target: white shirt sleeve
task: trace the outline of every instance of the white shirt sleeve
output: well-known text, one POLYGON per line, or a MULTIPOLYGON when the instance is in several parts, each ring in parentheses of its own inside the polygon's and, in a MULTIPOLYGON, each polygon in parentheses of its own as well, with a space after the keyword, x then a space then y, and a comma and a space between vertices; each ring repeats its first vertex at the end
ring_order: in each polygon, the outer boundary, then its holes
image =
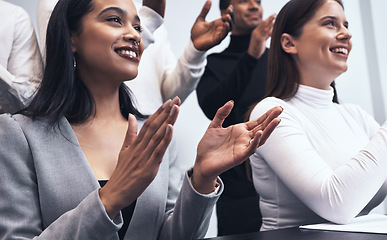
MULTIPOLYGON (((336 166, 330 164, 319 154, 315 150, 304 131, 302 125, 297 117, 297 112, 291 111, 285 103, 284 111, 280 116, 281 122, 271 135, 264 145, 260 147, 254 155, 250 158, 252 163, 263 159, 288 189, 302 202, 318 215, 330 221, 338 223, 345 223, 357 215, 371 200, 385 182, 387 177, 387 123, 384 124, 374 136, 370 138, 369 143, 354 156, 343 164, 336 166)), ((273 106, 279 106, 278 102, 267 103, 257 104, 249 119, 254 119, 260 116, 273 106)), ((340 129, 331 129, 330 131, 340 131, 340 129)), ((329 132, 327 131, 327 141, 329 141, 329 132)))
MULTIPOLYGON (((191 92, 195 89, 200 79, 204 72, 205 67, 207 63, 206 56, 206 51, 200 51, 195 48, 191 40, 190 39, 188 44, 185 48, 182 54, 177 61, 178 62, 174 65, 170 63, 176 63, 173 61, 173 57, 169 57, 170 61, 166 65, 165 73, 162 80, 161 85, 161 90, 163 101, 165 101, 170 98, 177 96, 183 101, 188 97, 191 92)), ((173 54, 171 49, 169 50, 170 54, 173 54)), ((170 47, 169 43, 167 47, 171 48, 170 47)))
POLYGON ((47 29, 49 20, 51 16, 51 14, 58 1, 59 0, 40 0, 38 5, 37 14, 37 21, 38 35, 41 52, 42 55, 45 59, 45 53, 46 33, 47 29))
POLYGON ((42 61, 36 37, 32 23, 26 11, 20 7, 14 6, 6 2, 0 2, 2 4, 1 19, 2 25, 1 32, 2 36, 0 51, 2 58, 0 66, 0 79, 9 85, 9 92, 14 95, 25 105, 29 102, 30 98, 34 93, 38 86, 41 80, 42 69, 42 61), (5 55, 6 57, 5 61, 2 60, 5 55))

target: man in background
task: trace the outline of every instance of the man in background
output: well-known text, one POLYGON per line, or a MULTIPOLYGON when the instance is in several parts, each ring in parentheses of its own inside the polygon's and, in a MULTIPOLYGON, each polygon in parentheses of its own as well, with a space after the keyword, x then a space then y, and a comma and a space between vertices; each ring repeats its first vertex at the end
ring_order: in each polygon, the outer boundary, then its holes
MULTIPOLYGON (((207 58, 207 65, 196 90, 199 104, 206 116, 210 119, 214 117, 217 109, 229 100, 234 100, 234 108, 224 122, 224 127, 244 121, 248 110, 251 105, 259 101, 264 97, 266 81, 268 50, 266 46, 266 41, 270 37, 274 23, 275 15, 271 16, 263 22, 262 17, 262 8, 260 0, 220 0, 221 15, 226 14, 225 10, 231 5, 233 6, 233 21, 229 46, 223 52, 211 54, 207 58)), ((259 207, 259 197, 249 176, 250 170, 246 162, 222 174, 221 178, 225 186, 224 192, 217 203, 218 236, 259 231, 262 223, 261 215, 259 207)))

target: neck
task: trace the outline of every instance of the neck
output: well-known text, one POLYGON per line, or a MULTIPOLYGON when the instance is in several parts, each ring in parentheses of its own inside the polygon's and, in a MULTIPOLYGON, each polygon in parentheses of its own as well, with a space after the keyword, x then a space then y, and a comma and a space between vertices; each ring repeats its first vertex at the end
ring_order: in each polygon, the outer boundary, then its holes
POLYGON ((105 93, 97 92, 99 93, 92 92, 95 102, 96 112, 95 119, 114 120, 120 120, 124 119, 124 118, 121 113, 119 99, 119 93, 118 88, 116 91, 109 94, 105 93))
POLYGON ((300 75, 300 84, 312 87, 323 90, 329 90, 331 83, 341 74, 336 74, 333 72, 329 72, 325 71, 323 72, 318 69, 307 69, 298 67, 300 75))
POLYGON ((89 76, 91 75, 83 76, 81 74, 81 79, 87 87, 91 93, 94 99, 95 105, 95 115, 92 115, 86 122, 99 120, 108 121, 121 120, 125 119, 121 113, 119 99, 119 87, 122 82, 118 81, 108 81, 97 76, 89 76))

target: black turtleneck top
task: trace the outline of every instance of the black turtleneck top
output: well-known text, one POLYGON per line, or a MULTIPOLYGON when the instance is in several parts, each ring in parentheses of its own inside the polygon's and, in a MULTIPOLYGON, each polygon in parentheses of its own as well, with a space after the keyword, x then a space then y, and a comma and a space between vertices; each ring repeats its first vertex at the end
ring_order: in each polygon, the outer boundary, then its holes
POLYGON ((226 119, 224 123, 224 127, 244 121, 248 110, 251 106, 264 98, 267 74, 268 49, 258 60, 247 53, 250 40, 250 35, 237 36, 231 35, 230 45, 223 52, 211 54, 207 58, 207 65, 198 85, 196 90, 199 104, 204 113, 209 119, 213 119, 217 110, 229 100, 234 100, 234 107, 231 113, 226 119))
MULTIPOLYGON (((211 54, 207 58, 207 65, 196 90, 199 104, 204 113, 209 119, 213 119, 217 110, 229 100, 234 100, 234 107, 231 113, 225 120, 223 125, 224 127, 245 121, 247 112, 252 105, 263 99, 265 92, 267 74, 268 56, 268 48, 258 60, 247 53, 251 35, 235 36, 231 35, 230 45, 223 52, 211 54)), ((259 208, 259 197, 252 183, 247 174, 246 164, 244 163, 225 172, 221 176, 224 183, 224 191, 219 200, 217 206, 217 213, 219 217, 218 226, 218 234, 223 235, 255 231, 259 231, 261 224, 261 216, 259 208), (229 210, 234 208, 237 209, 241 218, 239 219, 229 210)))

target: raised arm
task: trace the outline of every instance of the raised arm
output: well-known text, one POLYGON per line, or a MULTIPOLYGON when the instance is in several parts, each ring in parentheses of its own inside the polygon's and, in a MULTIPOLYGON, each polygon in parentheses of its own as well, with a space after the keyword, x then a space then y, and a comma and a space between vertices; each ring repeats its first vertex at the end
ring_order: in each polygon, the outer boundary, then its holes
POLYGON ((219 44, 227 35, 231 27, 231 16, 232 6, 228 9, 226 14, 221 18, 208 22, 205 19, 211 7, 211 1, 207 1, 203 7, 191 30, 191 34, 190 41, 179 58, 176 64, 173 58, 167 59, 169 67, 166 70, 163 78, 161 82, 161 89, 163 100, 177 96, 183 101, 187 98, 190 93, 196 88, 198 82, 204 71, 206 64, 206 57, 205 55, 207 50, 219 44))
MULTIPOLYGON (((196 90, 199 104, 204 113, 209 119, 213 119, 218 108, 228 101, 235 100, 235 105, 230 115, 231 119, 238 119, 242 121, 249 106, 239 101, 246 92, 252 91, 248 89, 250 83, 255 80, 255 85, 261 88, 256 90, 256 98, 263 97, 264 89, 266 84, 267 66, 268 53, 265 45, 268 37, 270 36, 274 21, 275 15, 274 14, 260 24, 251 32, 250 43, 246 52, 234 53, 229 52, 225 53, 209 55, 207 65, 196 90), (253 73, 256 78, 252 79, 253 73)), ((225 124, 229 125, 233 123, 226 120, 225 124)))

